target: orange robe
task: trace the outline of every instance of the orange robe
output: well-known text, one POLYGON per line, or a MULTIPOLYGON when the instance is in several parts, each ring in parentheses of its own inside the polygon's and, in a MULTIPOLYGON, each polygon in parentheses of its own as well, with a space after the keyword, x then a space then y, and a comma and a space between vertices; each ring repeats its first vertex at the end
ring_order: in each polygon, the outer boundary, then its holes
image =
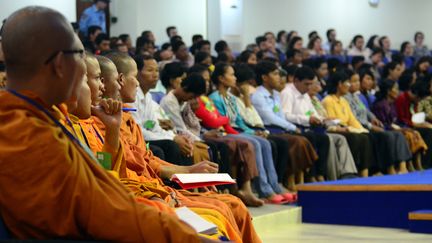
MULTIPOLYGON (((162 187, 158 187, 154 180, 150 181, 135 174, 137 173, 126 168, 128 174, 130 178, 122 178, 121 181, 131 189, 137 197, 142 197, 150 199, 152 197, 158 197, 165 200, 170 200, 169 192, 168 192, 162 187)), ((79 120, 78 127, 74 126, 75 122, 74 121, 76 117, 72 116, 71 117, 75 132, 81 134, 77 136, 81 138, 87 143, 92 151, 96 154, 98 152, 102 152, 104 147, 103 134, 95 124, 94 119, 99 119, 96 117, 83 120, 79 120)), ((237 242, 242 242, 236 232, 228 222, 221 214, 214 210, 209 209, 191 208, 190 209, 206 219, 217 225, 219 230, 218 234, 211 237, 217 239, 219 236, 224 235, 228 236, 230 240, 237 242)), ((120 165, 125 163, 123 156, 122 144, 116 157, 114 160, 114 166, 113 168, 114 172, 119 173, 121 168, 125 168, 125 166, 120 165)), ((166 204, 163 210, 173 212, 175 211, 166 204)), ((124 175, 124 172, 120 173, 124 175)))
MULTIPOLYGON (((238 231, 242 238, 243 242, 261 242, 254 229, 248 210, 241 200, 234 196, 225 194, 207 193, 191 193, 185 190, 177 191, 169 187, 164 186, 168 191, 174 191, 181 200, 183 204, 189 207, 196 207, 214 209, 223 214, 238 231)), ((147 178, 156 179, 162 186, 163 182, 159 177, 161 166, 174 166, 172 164, 153 156, 152 152, 146 149, 146 145, 140 127, 135 122, 132 116, 125 111, 122 115, 121 135, 121 139, 124 146, 124 154, 128 168, 147 178)), ((104 131, 104 125, 98 119, 94 119, 101 131, 104 131)))
MULTIPOLYGON (((133 195, 116 179, 110 175, 76 142, 70 137, 43 112, 29 103, 6 91, 0 91, 0 213, 7 227, 15 239, 48 239, 52 238, 83 239, 92 239, 104 241, 129 242, 201 242, 194 230, 173 216, 141 203, 137 203, 133 195)), ((41 104, 41 100, 29 92, 21 92, 41 104)), ((60 119, 61 115, 47 107, 55 119, 60 119)))

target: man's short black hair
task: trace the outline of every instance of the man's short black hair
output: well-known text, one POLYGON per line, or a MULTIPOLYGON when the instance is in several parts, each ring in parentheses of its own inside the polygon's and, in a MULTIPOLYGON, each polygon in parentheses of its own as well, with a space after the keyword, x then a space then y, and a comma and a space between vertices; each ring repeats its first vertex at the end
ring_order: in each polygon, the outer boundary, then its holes
POLYGON ((203 36, 200 34, 196 34, 192 36, 192 42, 194 43, 201 39, 203 39, 203 36))
POLYGON ((206 40, 202 40, 196 43, 196 50, 199 51, 200 51, 203 46, 208 45, 210 46, 211 45, 210 41, 206 40))
POLYGON ((121 34, 119 37, 119 38, 124 44, 130 37, 130 35, 128 34, 121 34))
POLYGON ((87 36, 93 35, 95 32, 99 30, 102 31, 102 28, 100 26, 92 25, 91 27, 90 25, 87 31, 87 36))
POLYGON ((294 76, 294 78, 300 80, 298 81, 308 80, 312 80, 314 79, 316 75, 313 69, 309 67, 305 66, 301 67, 300 67, 295 71, 294 76))
POLYGON ((185 43, 183 41, 179 40, 180 41, 177 41, 173 43, 172 44, 172 50, 174 53, 178 51, 179 50, 181 46, 185 46, 185 43))
POLYGON ((143 55, 139 54, 139 55, 134 56, 134 59, 137 65, 138 71, 141 71, 144 67, 145 61, 148 60, 152 60, 155 58, 149 55, 143 55))
POLYGON ((297 65, 291 64, 293 65, 283 66, 284 71, 285 70, 287 74, 287 75, 291 76, 295 76, 294 75, 296 71, 299 67, 297 65))
POLYGON ((267 75, 272 72, 278 69, 277 65, 273 62, 263 60, 265 61, 261 61, 256 65, 255 69, 256 77, 256 81, 257 85, 262 85, 263 83, 262 75, 267 75))
POLYGON ((222 40, 219 41, 215 44, 214 49, 217 52, 215 53, 219 53, 223 51, 227 48, 228 48, 228 45, 226 41, 222 40))
POLYGON ((181 41, 183 41, 181 36, 176 35, 170 38, 170 40, 171 45, 172 45, 176 42, 181 41))
POLYGON ((234 66, 235 74, 237 83, 240 84, 247 82, 251 80, 255 80, 256 78, 256 76, 254 70, 248 65, 244 63, 241 63, 234 66))
POLYGON ((169 37, 170 37, 170 31, 174 29, 176 29, 176 27, 174 26, 169 26, 166 28, 166 32, 169 37))
POLYGON ((353 66, 354 66, 359 63, 362 62, 366 61, 365 60, 365 57, 363 56, 353 56, 351 63, 353 66))
POLYGON ((198 73, 192 73, 185 78, 181 83, 181 86, 184 91, 189 93, 193 93, 195 96, 199 96, 205 94, 206 90, 206 82, 202 75, 198 73))
POLYGON ((258 46, 260 46, 261 43, 266 41, 267 40, 265 36, 259 36, 257 37, 256 37, 255 41, 258 46))
POLYGON ((191 73, 196 73, 201 74, 206 71, 210 72, 209 71, 208 67, 207 67, 204 65, 200 64, 196 64, 194 65, 188 69, 188 75, 193 74, 191 73))
POLYGON ((195 62, 196 64, 200 64, 202 62, 206 59, 212 56, 210 54, 206 52, 198 51, 195 55, 195 62))
POLYGON ((170 81, 173 79, 180 77, 185 73, 186 73, 186 70, 181 63, 177 62, 174 62, 166 64, 161 73, 161 77, 160 78, 162 83, 165 88, 169 88, 171 85, 170 81))
POLYGON ((108 35, 104 33, 100 33, 96 38, 95 41, 96 45, 100 45, 103 41, 110 41, 110 39, 108 35))

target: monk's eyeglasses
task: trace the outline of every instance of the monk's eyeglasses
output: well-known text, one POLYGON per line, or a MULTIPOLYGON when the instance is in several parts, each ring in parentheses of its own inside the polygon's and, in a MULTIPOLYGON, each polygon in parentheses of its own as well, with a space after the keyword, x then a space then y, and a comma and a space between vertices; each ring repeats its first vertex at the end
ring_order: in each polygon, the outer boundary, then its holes
POLYGON ((82 49, 78 50, 64 50, 58 51, 56 52, 47 59, 45 63, 46 64, 50 63, 59 53, 62 53, 66 55, 67 54, 80 54, 81 58, 83 58, 85 53, 86 52, 82 49))

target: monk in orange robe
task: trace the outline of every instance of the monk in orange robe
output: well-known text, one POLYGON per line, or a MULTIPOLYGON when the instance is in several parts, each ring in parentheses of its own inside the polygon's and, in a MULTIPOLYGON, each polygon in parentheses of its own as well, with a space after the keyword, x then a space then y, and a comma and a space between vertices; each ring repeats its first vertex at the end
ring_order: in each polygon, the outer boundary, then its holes
MULTIPOLYGON (((203 171, 210 171, 213 163, 202 162, 191 166, 177 166, 161 160, 153 155, 146 147, 140 128, 135 122, 131 115, 127 113, 123 113, 120 134, 121 139, 124 146, 124 154, 128 168, 147 178, 157 179, 162 186, 164 184, 160 178, 170 178, 171 175, 177 173, 187 173, 203 171)), ((177 196, 184 205, 192 207, 202 207, 215 209, 222 213, 227 219, 231 219, 232 224, 237 226, 244 242, 260 242, 251 222, 251 216, 242 201, 236 197, 226 194, 223 195, 214 193, 191 193, 185 190, 177 191, 171 188, 164 186, 168 190, 176 192, 177 196)), ((116 65, 119 75, 120 91, 120 95, 124 103, 134 103, 136 91, 137 86, 131 85, 125 82, 126 79, 136 80, 136 64, 133 59, 126 55, 118 54, 112 54, 108 56, 116 65)), ((104 131, 104 125, 96 120, 100 130, 104 131)), ((105 94, 106 98, 108 93, 105 94)))
POLYGON ((194 230, 174 216, 137 202, 121 183, 105 171, 95 160, 93 155, 58 121, 62 116, 51 107, 76 98, 78 87, 84 74, 83 47, 66 18, 56 11, 47 8, 34 6, 19 10, 10 16, 3 27, 2 40, 8 79, 7 91, 0 91, 0 190, 0 212, 6 226, 14 238, 24 239, 28 238, 39 239, 59 238, 70 239, 88 239, 119 242, 201 242, 214 242, 198 236, 194 230))
MULTIPOLYGON (((100 79, 94 77, 100 77, 108 82, 110 77, 101 76, 101 72, 98 62, 94 56, 87 55, 86 60, 88 82, 83 83, 79 98, 76 104, 72 102, 68 104, 71 114, 69 115, 74 126, 73 131, 80 135, 76 137, 82 137, 82 142, 86 143, 94 153, 101 152, 107 152, 111 154, 114 162, 113 172, 117 174, 129 174, 129 179, 121 179, 122 182, 128 186, 137 197, 143 197, 159 202, 163 202, 165 207, 175 206, 172 204, 168 205, 171 195, 163 188, 157 188, 153 182, 141 178, 134 172, 127 169, 123 157, 123 150, 119 143, 119 132, 121 120, 121 102, 111 99, 102 99, 102 93, 97 91, 105 90, 104 86, 100 79), (94 119, 101 120, 107 129, 104 137, 95 124, 94 119), (77 122, 73 122, 77 118, 82 118, 77 122), (95 114, 95 117, 91 117, 91 113, 95 114)), ((236 231, 221 214, 214 210, 199 208, 192 208, 190 209, 218 226, 219 233, 208 237, 216 239, 222 235, 228 236, 231 241, 238 242, 243 242, 236 231)), ((102 57, 98 58, 108 60, 115 69, 114 65, 109 59, 102 57)), ((167 211, 166 207, 161 210, 167 211)), ((168 211, 173 212, 170 207, 168 211)), ((117 79, 114 79, 115 84, 117 79)))

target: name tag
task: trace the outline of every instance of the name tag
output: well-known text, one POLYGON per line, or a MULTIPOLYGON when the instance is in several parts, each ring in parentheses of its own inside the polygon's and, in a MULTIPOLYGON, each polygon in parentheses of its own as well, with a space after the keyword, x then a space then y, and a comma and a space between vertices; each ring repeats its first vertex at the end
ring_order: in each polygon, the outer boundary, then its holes
POLYGON ((273 108, 273 112, 276 113, 278 113, 280 110, 279 106, 275 105, 273 108))
POLYGON ((104 152, 97 152, 96 156, 98 161, 103 168, 107 170, 111 170, 112 168, 112 157, 110 153, 104 152))
POLYGON ((144 128, 148 130, 150 130, 154 128, 156 123, 156 122, 152 120, 148 120, 144 122, 144 128))

